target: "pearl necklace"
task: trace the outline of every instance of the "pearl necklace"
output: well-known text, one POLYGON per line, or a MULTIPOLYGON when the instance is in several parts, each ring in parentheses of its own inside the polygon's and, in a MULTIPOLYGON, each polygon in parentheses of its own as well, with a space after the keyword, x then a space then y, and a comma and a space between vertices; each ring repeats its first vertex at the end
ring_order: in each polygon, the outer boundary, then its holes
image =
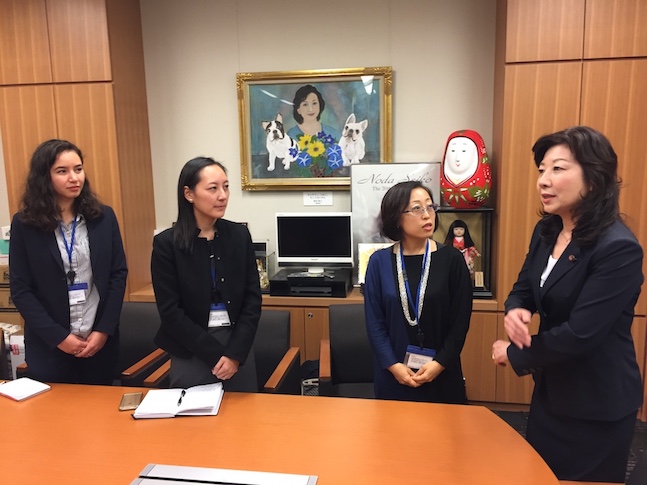
MULTIPOLYGON (((410 314, 403 267, 403 260, 400 243, 396 243, 395 247, 396 253, 396 265, 400 298, 403 313, 410 326, 416 326, 418 323, 417 319, 412 318, 410 314)), ((424 302, 424 297, 426 289, 428 277, 430 272, 431 258, 429 241, 427 241, 425 253, 425 259, 422 277, 421 279, 418 298, 418 309, 417 316, 421 315, 424 302)))

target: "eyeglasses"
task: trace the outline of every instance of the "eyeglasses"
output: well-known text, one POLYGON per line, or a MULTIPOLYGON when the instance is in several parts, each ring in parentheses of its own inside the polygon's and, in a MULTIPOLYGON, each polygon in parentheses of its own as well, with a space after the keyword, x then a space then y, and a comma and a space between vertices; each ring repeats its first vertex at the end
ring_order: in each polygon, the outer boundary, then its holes
POLYGON ((403 213, 411 213, 420 216, 425 212, 430 213, 434 213, 438 210, 439 206, 438 204, 433 203, 425 207, 419 206, 415 206, 410 209, 403 211, 403 213))

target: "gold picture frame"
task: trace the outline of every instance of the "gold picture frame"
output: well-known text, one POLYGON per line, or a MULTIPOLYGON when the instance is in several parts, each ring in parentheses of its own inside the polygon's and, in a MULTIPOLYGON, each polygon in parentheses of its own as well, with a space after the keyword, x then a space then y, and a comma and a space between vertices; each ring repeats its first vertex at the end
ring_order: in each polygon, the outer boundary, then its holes
POLYGON ((242 189, 251 191, 268 190, 348 190, 350 186, 350 165, 357 163, 390 163, 392 159, 392 67, 370 67, 364 68, 244 73, 237 73, 237 86, 240 136, 242 189), (354 136, 343 136, 354 131, 354 136))

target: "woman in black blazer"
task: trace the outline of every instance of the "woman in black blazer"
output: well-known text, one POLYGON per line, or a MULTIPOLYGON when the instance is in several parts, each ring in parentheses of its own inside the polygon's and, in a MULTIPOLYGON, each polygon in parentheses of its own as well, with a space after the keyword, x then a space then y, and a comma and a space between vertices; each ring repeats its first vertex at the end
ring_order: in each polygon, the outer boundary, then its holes
POLYGON ((529 250, 517 281, 505 303, 505 326, 510 342, 500 340, 493 344, 492 357, 496 365, 509 363, 518 375, 532 374, 535 382, 527 428, 527 438, 561 480, 623 482, 638 409, 642 402, 642 383, 631 333, 634 310, 643 280, 642 267, 643 251, 634 235, 620 220, 618 203, 619 185, 616 154, 605 136, 589 127, 574 127, 538 139, 533 147, 534 159, 539 169, 538 190, 543 208, 542 216, 533 233, 529 250), (540 315, 539 334, 530 336, 527 325, 535 311, 540 315))
POLYGON ((127 268, 120 231, 112 208, 100 204, 85 175, 82 154, 78 147, 67 141, 54 139, 41 143, 32 156, 21 209, 12 220, 9 261, 10 267, 10 288, 13 301, 25 321, 25 352, 30 376, 43 381, 94 384, 111 384, 115 374, 118 354, 118 325, 126 284, 127 268))
POLYGON ((178 184, 178 220, 173 227, 162 232, 154 238, 151 266, 153 287, 162 324, 154 341, 171 355, 170 383, 172 387, 186 387, 213 382, 224 381, 225 390, 256 392, 258 388, 252 345, 261 311, 261 293, 253 246, 249 232, 245 226, 223 219, 229 197, 229 183, 224 166, 210 158, 199 157, 187 162, 181 172, 178 184))

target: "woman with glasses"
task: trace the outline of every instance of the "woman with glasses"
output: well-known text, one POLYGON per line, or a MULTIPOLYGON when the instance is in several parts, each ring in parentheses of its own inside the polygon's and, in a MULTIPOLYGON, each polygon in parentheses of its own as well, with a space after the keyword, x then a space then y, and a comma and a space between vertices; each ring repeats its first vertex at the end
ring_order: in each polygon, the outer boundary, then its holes
POLYGON ((258 392, 254 355, 251 349, 261 312, 261 293, 253 246, 248 229, 243 225, 224 219, 229 197, 229 183, 225 167, 211 158, 199 157, 188 161, 180 172, 177 191, 178 207, 178 219, 173 227, 162 232, 154 238, 151 266, 153 287, 162 324, 154 342, 171 354, 170 386, 183 388, 222 381, 225 391, 258 392))
POLYGON ((434 241, 432 237, 437 224, 436 209, 430 190, 416 180, 396 184, 387 191, 381 203, 381 233, 396 242, 393 246, 376 251, 370 258, 365 279, 364 296, 367 333, 375 354, 374 367, 374 385, 376 398, 429 402, 463 403, 467 401, 461 365, 460 356, 469 326, 472 307, 472 286, 468 270, 460 252, 454 248, 434 241))

